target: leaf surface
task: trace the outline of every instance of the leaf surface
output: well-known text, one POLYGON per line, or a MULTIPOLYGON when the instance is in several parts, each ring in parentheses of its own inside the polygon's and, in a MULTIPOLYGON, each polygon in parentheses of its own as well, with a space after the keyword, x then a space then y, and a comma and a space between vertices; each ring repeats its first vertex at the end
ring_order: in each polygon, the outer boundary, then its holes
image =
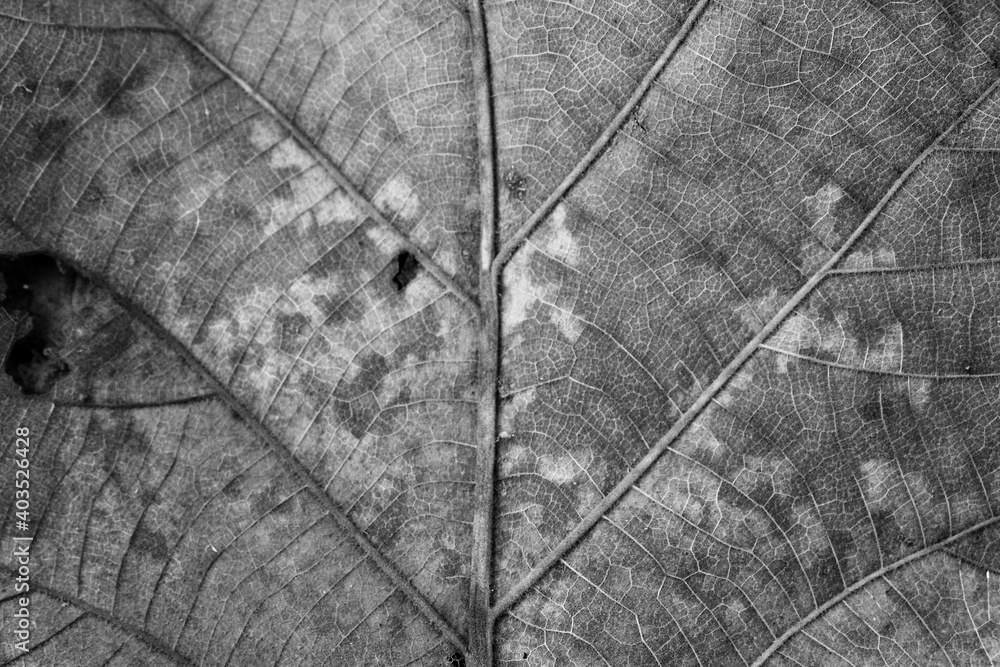
MULTIPOLYGON (((3 663, 217 665, 681 665, 992 664, 1000 660, 998 379, 1000 372, 998 276, 1000 13, 994 4, 758 3, 386 3, 110 1, 0 5, 0 265, 4 278, 0 339, 4 347, 1 547, 12 555, 18 537, 31 536, 32 652, 4 644, 3 663), (31 527, 17 524, 15 428, 30 428, 31 527)), ((3 619, 19 608, 14 556, 0 568, 3 619)))

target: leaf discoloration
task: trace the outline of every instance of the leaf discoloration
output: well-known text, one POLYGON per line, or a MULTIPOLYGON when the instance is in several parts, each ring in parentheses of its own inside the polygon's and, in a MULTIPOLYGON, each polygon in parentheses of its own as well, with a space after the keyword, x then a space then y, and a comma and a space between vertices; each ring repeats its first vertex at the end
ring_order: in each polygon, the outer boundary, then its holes
POLYGON ((129 114, 134 108, 133 96, 143 88, 149 76, 147 68, 138 64, 126 73, 115 72, 109 71, 102 76, 97 85, 93 101, 95 107, 113 118, 120 118, 129 114))
MULTIPOLYGON (((1000 507, 997 252, 1000 11, 978 0, 959 5, 842 3, 835 18, 817 4, 631 1, 599 7, 389 0, 373 12, 344 4, 225 0, 204 7, 125 0, 92 4, 55 1, 8 8, 0 19, 0 239, 6 256, 43 252, 86 279, 26 309, 60 321, 46 332, 72 370, 41 397, 0 390, 0 420, 8 431, 31 425, 34 590, 43 650, 100 663, 421 665, 743 665, 848 663, 986 664, 996 658, 997 530, 1000 507)), ((0 490, 0 548, 9 555, 17 530, 13 489, 0 490)), ((9 352, 30 332, 30 320, 0 315, 0 340, 9 352)), ((25 298, 5 275, 5 306, 25 298)), ((14 477, 16 456, 0 456, 0 476, 14 477)))

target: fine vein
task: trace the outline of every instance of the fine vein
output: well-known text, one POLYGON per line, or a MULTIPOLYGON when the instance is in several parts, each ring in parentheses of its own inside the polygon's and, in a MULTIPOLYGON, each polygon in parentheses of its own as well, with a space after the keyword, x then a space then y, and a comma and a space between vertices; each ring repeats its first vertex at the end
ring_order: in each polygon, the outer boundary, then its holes
POLYGON ((689 408, 657 442, 654 446, 596 507, 592 510, 556 545, 549 555, 542 560, 497 603, 493 610, 494 618, 502 614, 573 548, 647 471, 697 417, 762 344, 815 289, 844 257, 916 171, 943 142, 947 136, 1000 87, 999 79, 991 84, 948 128, 926 146, 907 168, 892 184, 880 200, 869 212, 857 228, 830 259, 807 281, 745 346, 689 408))
POLYGON ((708 5, 710 0, 701 0, 690 12, 678 31, 659 58, 648 72, 625 104, 611 121, 608 127, 598 138, 574 168, 544 202, 521 226, 512 237, 503 244, 496 256, 494 272, 498 273, 509 260, 518 247, 523 243, 545 217, 549 215, 558 203, 608 147, 663 71, 686 40, 708 5))
POLYGON ((823 603, 790 627, 767 648, 760 654, 750 667, 760 667, 792 637, 834 607, 875 580, 885 577, 906 565, 937 551, 944 550, 948 553, 947 547, 982 529, 1000 521, 1000 516, 994 516, 962 531, 946 539, 926 547, 879 569, 860 579, 823 603))
POLYGON ((294 123, 258 92, 246 81, 204 46, 175 21, 149 2, 143 2, 148 9, 155 14, 183 40, 207 59, 282 125, 296 141, 312 157, 367 215, 396 235, 405 249, 413 255, 426 270, 459 299, 463 306, 471 312, 478 312, 478 304, 458 283, 455 278, 446 272, 435 260, 374 206, 320 148, 294 123))
MULTIPOLYGON (((72 605, 84 615, 90 615, 136 639, 145 645, 151 650, 167 658, 176 664, 188 667, 194 666, 192 662, 140 626, 134 626, 112 615, 106 611, 77 597, 68 595, 32 580, 30 585, 33 592, 41 593, 62 603, 72 605)), ((16 571, 5 565, 0 565, 0 570, 12 578, 17 575, 16 571)), ((39 649, 38 645, 32 646, 33 650, 39 649)))
POLYGON ((199 358, 168 331, 158 320, 106 283, 100 276, 92 275, 69 258, 50 250, 51 255, 97 286, 106 290, 119 305, 151 330, 153 334, 174 350, 199 373, 213 389, 213 395, 241 417, 246 425, 276 456, 284 469, 302 483, 333 519, 340 529, 350 536, 359 548, 439 633, 459 650, 466 651, 466 641, 379 549, 368 538, 346 513, 325 491, 323 487, 310 472, 252 412, 233 394, 229 387, 214 375, 199 358))

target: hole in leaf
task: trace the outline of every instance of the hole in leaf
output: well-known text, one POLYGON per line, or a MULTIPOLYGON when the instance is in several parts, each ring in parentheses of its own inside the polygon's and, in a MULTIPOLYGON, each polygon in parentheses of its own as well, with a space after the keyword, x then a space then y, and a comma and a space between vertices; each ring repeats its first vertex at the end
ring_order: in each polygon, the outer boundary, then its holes
POLYGON ((70 368, 66 363, 56 357, 53 351, 49 349, 42 337, 30 334, 18 340, 12 345, 4 365, 4 372, 13 379, 16 384, 22 388, 23 393, 31 395, 48 393, 56 382, 69 374, 70 368))
POLYGON ((398 292, 404 290, 407 286, 415 277, 420 268, 420 264, 416 257, 407 251, 401 251, 396 259, 397 270, 392 279, 398 292))
POLYGON ((465 667, 465 661, 464 656, 461 652, 457 651, 448 658, 446 665, 449 667, 465 667))
POLYGON ((32 328, 29 333, 15 341, 11 346, 4 361, 4 371, 27 394, 47 394, 56 382, 72 372, 70 367, 58 357, 56 350, 65 343, 64 331, 69 327, 72 310, 72 293, 77 276, 75 272, 62 266, 53 257, 42 254, 27 254, 18 256, 0 256, 0 272, 3 278, 3 297, 0 307, 8 310, 27 312, 31 317, 32 328))

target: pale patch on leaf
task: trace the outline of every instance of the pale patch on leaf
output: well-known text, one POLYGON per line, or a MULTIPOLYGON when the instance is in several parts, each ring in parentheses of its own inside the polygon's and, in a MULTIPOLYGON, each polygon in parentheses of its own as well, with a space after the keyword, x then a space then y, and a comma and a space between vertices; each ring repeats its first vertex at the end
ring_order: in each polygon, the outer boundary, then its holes
POLYGON ((398 174, 385 183, 378 191, 373 201, 374 205, 391 216, 397 215, 405 220, 413 220, 420 211, 420 202, 412 185, 406 174, 398 174))
POLYGON ((547 224, 539 228, 537 235, 537 241, 547 254, 573 267, 578 266, 581 251, 578 243, 566 224, 567 216, 567 206, 562 203, 557 205, 547 220, 547 224))
POLYGON ((909 378, 907 381, 907 392, 910 404, 918 411, 925 411, 931 402, 932 396, 933 382, 928 378, 909 378))
POLYGON ((831 552, 832 547, 827 530, 821 518, 812 504, 804 501, 798 501, 793 504, 793 512, 796 523, 792 530, 792 540, 794 549, 799 558, 803 560, 806 567, 814 567, 820 559, 831 552))
POLYGON ((512 258, 504 273, 504 283, 505 297, 503 301, 502 326, 505 334, 512 334, 517 327, 527 321, 537 303, 551 303, 557 292, 557 288, 534 278, 533 257, 537 250, 531 244, 526 244, 512 258))
POLYGON ((893 509, 891 495, 901 490, 902 479, 895 463, 882 459, 873 459, 863 463, 861 467, 861 474, 860 479, 865 496, 866 505, 873 510, 893 509))
POLYGON ((757 333, 765 323, 771 320, 787 300, 787 296, 779 294, 777 287, 771 287, 763 296, 741 302, 736 309, 737 315, 749 333, 757 333))
POLYGON ((556 456, 544 455, 539 458, 537 469, 540 474, 546 479, 557 484, 563 484, 570 481, 581 472, 580 465, 569 455, 556 456))
MULTIPOLYGON (((835 355, 837 363, 854 368, 877 371, 902 371, 904 345, 902 323, 897 321, 887 327, 882 337, 873 344, 862 347, 858 340, 849 334, 849 315, 843 311, 835 311, 833 321, 825 318, 813 309, 806 309, 790 316, 785 322, 768 340, 767 344, 773 349, 807 355, 810 350, 817 350, 835 355)), ((786 374, 792 359, 788 356, 778 354, 776 360, 778 371, 786 374)))
POLYGON ((813 217, 813 221, 811 226, 813 233, 822 244, 828 249, 836 248, 842 239, 835 229, 836 220, 833 211, 836 204, 844 195, 843 190, 835 183, 830 182, 825 184, 813 195, 806 198, 805 203, 813 217))

